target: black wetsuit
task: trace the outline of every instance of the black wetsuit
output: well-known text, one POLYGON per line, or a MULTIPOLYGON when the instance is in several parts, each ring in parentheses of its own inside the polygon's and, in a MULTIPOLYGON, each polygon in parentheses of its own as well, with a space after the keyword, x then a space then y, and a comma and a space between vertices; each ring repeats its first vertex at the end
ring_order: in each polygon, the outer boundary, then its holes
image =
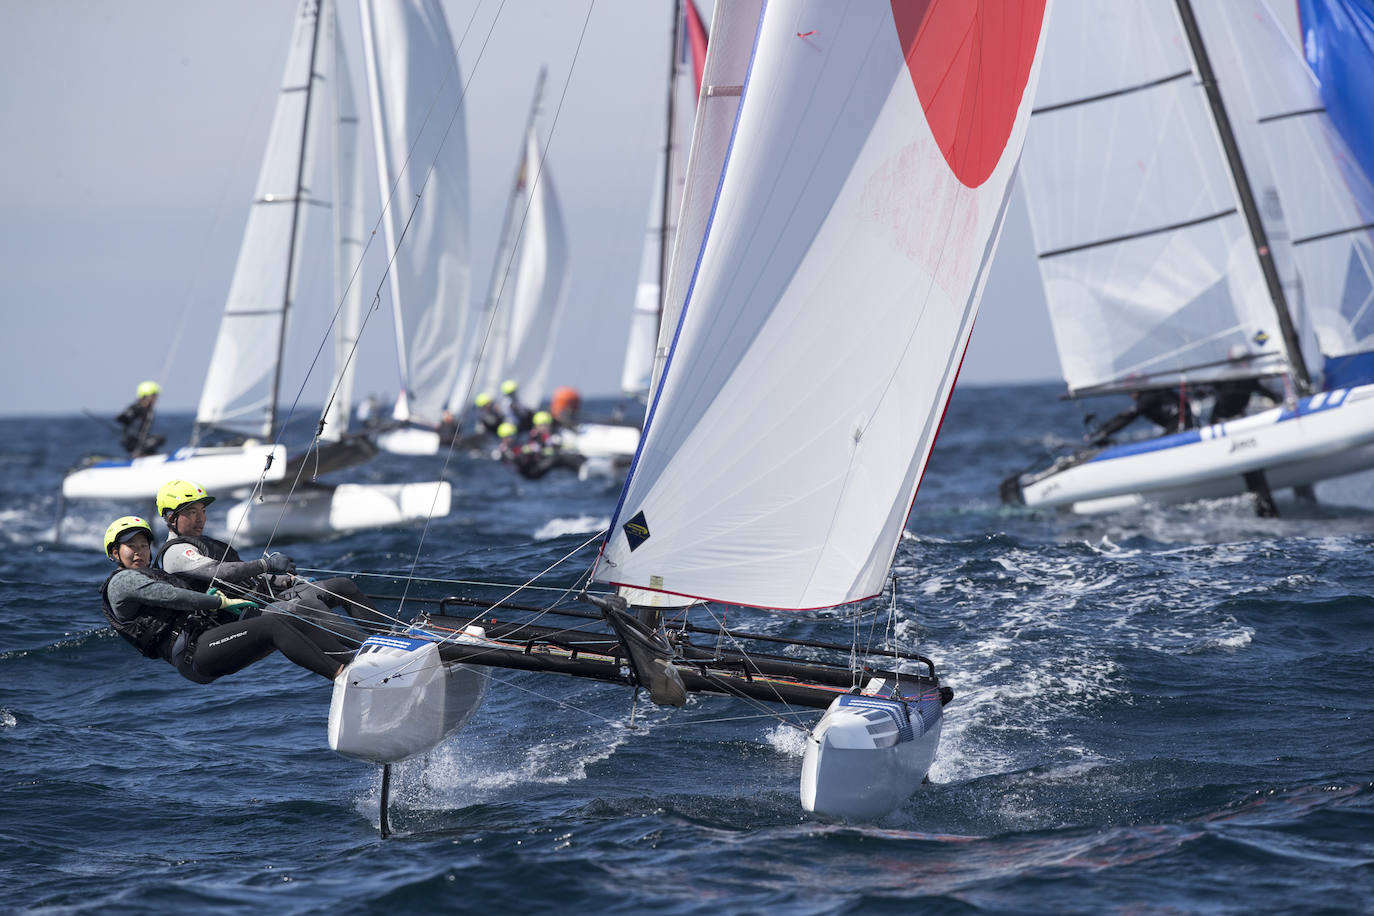
POLYGON ((165 438, 151 432, 155 412, 153 404, 144 404, 141 399, 129 405, 115 420, 122 426, 121 445, 132 458, 155 454, 165 442, 165 438))
POLYGON ((187 587, 182 578, 158 569, 117 569, 101 585, 102 612, 115 630, 146 657, 167 660, 187 679, 204 684, 248 666, 277 650, 295 663, 331 680, 357 648, 321 629, 279 614, 263 614, 252 608, 241 619, 218 607, 219 599, 187 587), (112 582, 122 574, 128 574, 115 586, 116 596, 111 596, 112 582))
POLYGON ((1243 416, 1252 396, 1256 394, 1274 404, 1282 403, 1283 398, 1275 394, 1267 388, 1256 378, 1248 378, 1221 382, 1213 387, 1214 401, 1209 421, 1213 424, 1237 418, 1243 416))
POLYGON ((1195 423, 1190 404, 1186 398, 1180 398, 1177 389, 1155 389, 1133 394, 1134 403, 1132 407, 1112 417, 1087 436, 1094 445, 1106 445, 1112 435, 1128 426, 1137 419, 1143 417, 1161 427, 1166 434, 1193 428, 1195 423), (1180 419, 1180 400, 1182 404, 1182 416, 1180 419))

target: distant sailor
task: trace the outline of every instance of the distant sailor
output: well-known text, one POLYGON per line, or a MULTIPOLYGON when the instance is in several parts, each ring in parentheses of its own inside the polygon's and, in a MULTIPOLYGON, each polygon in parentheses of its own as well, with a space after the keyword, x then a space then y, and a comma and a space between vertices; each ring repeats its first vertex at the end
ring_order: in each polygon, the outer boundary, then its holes
MULTIPOLYGON (((1214 401, 1209 420, 1211 424, 1228 421, 1245 415, 1252 397, 1257 396, 1273 405, 1282 403, 1285 398, 1267 388, 1257 377, 1226 379, 1213 386, 1214 401)), ((1250 367, 1248 350, 1242 346, 1232 346, 1228 352, 1228 358, 1235 367, 1243 369, 1250 367)))
POLYGON ((501 383, 501 391, 503 398, 502 408, 505 420, 514 424, 520 432, 527 432, 532 428, 534 411, 520 402, 518 395, 518 382, 509 379, 501 383))
POLYGON ((296 577, 294 560, 276 551, 256 560, 246 561, 227 543, 204 535, 207 506, 215 501, 202 487, 187 480, 172 480, 163 485, 157 493, 157 507, 172 535, 157 555, 156 566, 185 578, 193 586, 205 591, 214 585, 230 593, 266 603, 278 603, 284 611, 315 622, 320 626, 347 637, 356 648, 365 634, 332 612, 339 609, 370 629, 385 629, 391 622, 378 612, 353 581, 343 576, 316 581, 296 577))
POLYGON ((1161 427, 1165 435, 1193 428, 1195 422, 1189 401, 1184 392, 1176 388, 1160 388, 1131 392, 1133 406, 1112 417, 1087 435, 1090 442, 1099 446, 1108 444, 1111 436, 1125 428, 1139 418, 1144 418, 1161 427))
POLYGON ((504 419, 501 409, 496 404, 491 394, 484 392, 477 395, 474 401, 474 406, 477 410, 475 425, 477 434, 498 436, 498 430, 504 419))
POLYGON ((255 602, 223 593, 210 593, 187 587, 190 583, 176 575, 151 567, 152 528, 147 521, 137 516, 124 516, 109 524, 104 539, 104 554, 119 567, 101 585, 102 612, 115 631, 147 657, 167 661, 188 679, 201 684, 237 671, 278 650, 295 663, 332 681, 357 648, 322 628, 278 614, 263 614, 255 602))
POLYGON ((165 437, 152 433, 156 401, 161 389, 157 382, 149 380, 139 383, 136 390, 137 399, 115 418, 121 426, 121 445, 132 458, 155 454, 165 442, 165 437))
POLYGON ((551 397, 550 406, 550 412, 556 426, 561 428, 570 429, 576 426, 579 418, 581 402, 579 392, 574 388, 564 386, 555 389, 551 397))

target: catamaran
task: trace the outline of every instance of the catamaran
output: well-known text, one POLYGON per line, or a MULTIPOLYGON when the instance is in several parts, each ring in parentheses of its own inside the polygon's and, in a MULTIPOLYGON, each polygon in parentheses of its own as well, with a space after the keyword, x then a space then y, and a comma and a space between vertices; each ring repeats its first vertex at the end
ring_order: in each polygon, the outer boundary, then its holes
POLYGON ((716 4, 701 94, 737 108, 727 142, 693 153, 686 198, 711 200, 665 360, 648 407, 643 436, 589 580, 601 588, 581 592, 607 628, 591 635, 554 623, 547 609, 503 607, 502 617, 460 615, 458 598, 396 633, 369 640, 335 683, 329 722, 329 745, 347 756, 383 764, 382 832, 391 764, 435 747, 471 717, 486 688, 471 667, 497 666, 586 677, 635 687, 657 704, 682 705, 692 693, 784 705, 782 716, 807 733, 800 794, 804 809, 830 817, 874 819, 899 806, 919 787, 937 750, 944 706, 952 696, 924 655, 877 646, 837 645, 663 621, 680 612, 712 613, 717 603, 785 612, 841 606, 856 608, 881 593, 958 373, 1001 227, 1038 72, 1046 3, 975 5, 960 1, 835 3, 830 0, 722 0, 716 4), (704 629, 720 646, 691 642, 704 629), (528 619, 512 623, 503 611, 528 611, 528 619), (829 661, 807 654, 839 650, 829 661))
POLYGON ((1069 398, 1168 389, 1187 402, 1217 386, 1266 379, 1281 404, 1232 420, 1212 422, 1141 440, 1081 448, 1040 469, 1014 475, 1002 483, 1002 498, 1035 506, 1069 506, 1082 513, 1252 493, 1262 514, 1273 512, 1272 490, 1288 486, 1306 495, 1314 482, 1374 467, 1374 188, 1336 132, 1300 55, 1262 0, 1093 3, 1069 0, 1056 5, 1047 58, 1020 174, 1069 398))

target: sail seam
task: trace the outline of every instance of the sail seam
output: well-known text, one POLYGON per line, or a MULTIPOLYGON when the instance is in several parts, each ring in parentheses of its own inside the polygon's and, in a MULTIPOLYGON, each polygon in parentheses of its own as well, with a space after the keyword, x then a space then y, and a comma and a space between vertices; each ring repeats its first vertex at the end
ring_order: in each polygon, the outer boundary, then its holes
POLYGON ((1189 69, 1144 83, 1118 89, 1107 92, 1033 109, 1030 115, 1034 116, 1076 106, 1093 103, 1107 99, 1151 89, 1192 75, 1193 71, 1189 69))
POLYGON ((1073 246, 1061 248, 1039 253, 1038 258, 1045 259, 1094 248, 1191 227, 1220 219, 1238 213, 1235 207, 1216 213, 1190 220, 1127 234, 1100 239, 1073 246))

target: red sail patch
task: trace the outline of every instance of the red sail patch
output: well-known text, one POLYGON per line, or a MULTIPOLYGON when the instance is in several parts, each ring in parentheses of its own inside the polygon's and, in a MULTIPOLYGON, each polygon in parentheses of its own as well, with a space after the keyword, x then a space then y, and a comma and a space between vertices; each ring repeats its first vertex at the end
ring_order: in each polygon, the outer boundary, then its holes
POLYGON ((933 134, 951 170, 966 187, 976 187, 985 182, 1000 161, 1013 126, 1035 54, 1045 10, 1045 0, 892 0, 893 16, 909 72, 933 134))

